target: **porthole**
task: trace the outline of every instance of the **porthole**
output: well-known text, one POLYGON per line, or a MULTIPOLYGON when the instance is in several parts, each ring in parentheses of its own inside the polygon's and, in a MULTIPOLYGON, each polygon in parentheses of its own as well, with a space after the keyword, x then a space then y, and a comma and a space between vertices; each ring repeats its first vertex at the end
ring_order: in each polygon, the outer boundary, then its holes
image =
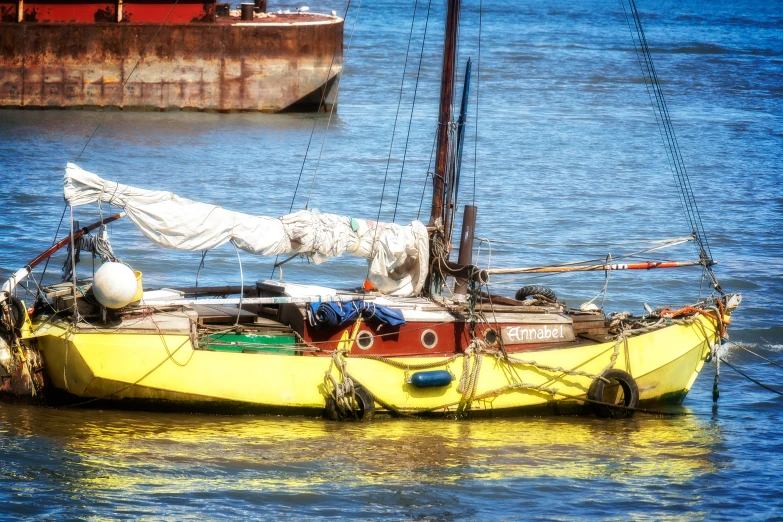
POLYGON ((495 346, 496 345, 498 341, 498 337, 496 331, 493 329, 489 329, 484 332, 484 338, 487 343, 491 346, 495 346))
POLYGON ((356 339, 356 343, 359 348, 363 350, 367 350, 372 347, 374 341, 374 337, 372 333, 366 330, 358 332, 356 339))
POLYGON ((438 343, 438 337, 436 332, 430 329, 427 329, 422 333, 421 338, 421 342, 424 347, 428 349, 434 348, 438 343))

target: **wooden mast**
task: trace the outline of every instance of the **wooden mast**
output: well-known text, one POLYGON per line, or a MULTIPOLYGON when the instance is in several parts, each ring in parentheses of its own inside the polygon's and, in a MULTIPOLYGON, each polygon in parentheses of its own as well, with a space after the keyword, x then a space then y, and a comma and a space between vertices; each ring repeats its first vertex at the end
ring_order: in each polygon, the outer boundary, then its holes
POLYGON ((451 121, 454 86, 454 79, 460 8, 460 0, 448 0, 447 9, 440 97, 439 115, 437 137, 435 173, 433 180, 433 191, 430 224, 434 225, 438 218, 444 219, 444 206, 450 135, 449 129, 451 121))
POLYGON ((433 177, 433 188, 430 226, 440 225, 432 229, 430 236, 430 269, 425 288, 425 294, 433 296, 439 294, 443 283, 443 268, 448 262, 448 235, 444 209, 450 144, 450 131, 455 68, 460 6, 460 0, 447 0, 447 8, 444 43, 436 153, 435 171, 433 177))

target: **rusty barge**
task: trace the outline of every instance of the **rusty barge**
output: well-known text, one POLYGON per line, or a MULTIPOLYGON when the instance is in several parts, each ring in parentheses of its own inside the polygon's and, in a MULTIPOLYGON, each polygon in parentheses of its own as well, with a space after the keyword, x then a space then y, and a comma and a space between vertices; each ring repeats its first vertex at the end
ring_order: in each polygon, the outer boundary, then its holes
POLYGON ((322 110, 336 103, 336 88, 342 68, 343 19, 338 16, 306 13, 256 13, 248 18, 220 7, 214 0, 17 0, 0 2, 0 107, 35 109, 92 109, 110 107, 126 110, 190 110, 222 112, 258 111, 269 112, 322 110))

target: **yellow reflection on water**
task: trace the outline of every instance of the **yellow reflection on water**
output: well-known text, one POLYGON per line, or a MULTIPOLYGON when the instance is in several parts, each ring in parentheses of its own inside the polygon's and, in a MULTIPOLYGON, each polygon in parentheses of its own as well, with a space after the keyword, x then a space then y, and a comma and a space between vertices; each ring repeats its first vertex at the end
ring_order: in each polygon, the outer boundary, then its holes
POLYGON ((473 420, 469 421, 384 419, 368 423, 336 423, 314 419, 263 417, 235 417, 2 406, 0 410, 0 430, 8 436, 41 438, 79 462, 73 481, 78 489, 107 490, 125 494, 150 491, 172 493, 219 490, 300 491, 338 483, 346 487, 404 484, 446 485, 468 480, 491 484, 523 478, 590 480, 604 478, 624 480, 654 478, 656 482, 683 483, 714 469, 709 453, 719 441, 719 431, 707 421, 693 417, 661 418, 640 415, 628 420, 606 420, 587 417, 563 417, 473 420))

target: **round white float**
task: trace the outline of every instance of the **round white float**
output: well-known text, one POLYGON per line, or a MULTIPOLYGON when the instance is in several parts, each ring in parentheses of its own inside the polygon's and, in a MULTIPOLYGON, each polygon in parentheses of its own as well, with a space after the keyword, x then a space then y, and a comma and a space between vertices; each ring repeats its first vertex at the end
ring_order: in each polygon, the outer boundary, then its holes
POLYGON ((117 309, 125 306, 132 302, 137 289, 137 279, 132 269, 122 263, 114 262, 106 262, 96 271, 93 282, 93 292, 98 302, 107 308, 117 309))

